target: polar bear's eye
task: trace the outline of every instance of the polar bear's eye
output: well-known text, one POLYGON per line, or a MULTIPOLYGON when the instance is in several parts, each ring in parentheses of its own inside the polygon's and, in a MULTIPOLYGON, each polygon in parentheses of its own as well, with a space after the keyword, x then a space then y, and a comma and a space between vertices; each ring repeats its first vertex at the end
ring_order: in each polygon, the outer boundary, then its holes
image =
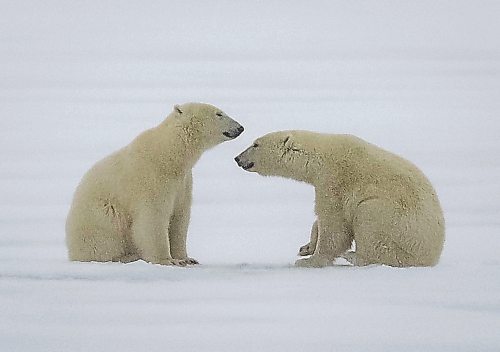
POLYGON ((260 145, 259 144, 255 143, 251 146, 254 148, 256 148, 260 145))
POLYGON ((224 116, 223 115, 222 112, 217 112, 216 115, 220 117, 224 116))

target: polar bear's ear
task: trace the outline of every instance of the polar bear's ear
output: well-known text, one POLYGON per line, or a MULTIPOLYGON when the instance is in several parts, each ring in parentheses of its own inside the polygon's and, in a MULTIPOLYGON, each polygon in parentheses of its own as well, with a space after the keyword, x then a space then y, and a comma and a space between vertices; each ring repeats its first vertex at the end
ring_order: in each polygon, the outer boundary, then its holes
POLYGON ((174 109, 177 113, 182 114, 183 112, 180 107, 180 106, 176 104, 175 106, 174 104, 174 109))

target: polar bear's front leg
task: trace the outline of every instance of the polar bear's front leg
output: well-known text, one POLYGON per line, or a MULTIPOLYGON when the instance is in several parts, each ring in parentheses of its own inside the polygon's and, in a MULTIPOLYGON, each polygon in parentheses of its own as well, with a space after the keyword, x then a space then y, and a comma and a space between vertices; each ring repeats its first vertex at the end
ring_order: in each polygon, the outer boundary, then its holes
POLYGON ((183 187, 177 196, 176 203, 174 207, 173 214, 170 220, 168 232, 169 232, 170 249, 172 257, 175 259, 182 260, 188 264, 199 264, 199 262, 192 258, 188 257, 186 245, 188 228, 189 225, 192 199, 192 175, 190 172, 186 177, 183 187))
POLYGON ((299 248, 299 255, 302 256, 306 256, 314 254, 317 245, 318 235, 318 230, 317 219, 313 224, 312 226, 310 238, 310 242, 303 246, 299 248))
POLYGON ((173 259, 170 253, 170 248, 168 234, 168 226, 166 222, 167 217, 153 209, 147 208, 141 210, 133 220, 132 233, 132 239, 141 259, 150 263, 166 265, 177 265, 184 266, 187 264, 184 261, 173 259))
POLYGON ((334 260, 349 249, 352 242, 352 238, 346 230, 339 212, 339 216, 335 216, 335 214, 327 214, 329 215, 326 219, 318 218, 318 238, 315 253, 310 257, 296 261, 296 266, 301 267, 324 267, 332 264, 334 260))
POLYGON ((295 265, 299 267, 313 267, 318 268, 327 266, 331 265, 334 259, 329 248, 333 248, 332 239, 332 233, 326 227, 318 225, 318 235, 316 247, 315 251, 309 258, 301 259, 296 261, 295 265))

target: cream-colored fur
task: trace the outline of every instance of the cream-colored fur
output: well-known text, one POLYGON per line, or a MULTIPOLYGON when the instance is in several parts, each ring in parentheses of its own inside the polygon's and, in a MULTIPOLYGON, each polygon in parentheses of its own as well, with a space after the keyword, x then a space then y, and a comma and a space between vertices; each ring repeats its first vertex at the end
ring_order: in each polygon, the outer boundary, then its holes
POLYGON ((207 104, 189 103, 181 106, 175 106, 174 111, 159 125, 142 133, 128 145, 95 164, 84 176, 76 191, 66 224, 66 238, 70 260, 81 261, 115 261, 128 262, 141 259, 151 263, 170 265, 196 264, 196 260, 188 257, 186 250, 186 238, 190 215, 192 187, 192 168, 204 151, 222 142, 235 138, 243 131, 243 127, 216 107, 207 104))
POLYGON ((332 135, 301 131, 281 131, 266 135, 256 140, 254 144, 234 159, 244 169, 268 176, 281 176, 309 183, 315 187, 315 212, 318 220, 312 226, 311 241, 299 250, 299 255, 311 257, 296 261, 296 266, 319 267, 330 265, 334 259, 342 256, 355 265, 382 264, 399 267, 416 266, 432 266, 438 263, 444 242, 444 218, 437 195, 429 181, 419 169, 407 160, 351 135, 332 135), (356 252, 349 251, 354 240, 356 252))

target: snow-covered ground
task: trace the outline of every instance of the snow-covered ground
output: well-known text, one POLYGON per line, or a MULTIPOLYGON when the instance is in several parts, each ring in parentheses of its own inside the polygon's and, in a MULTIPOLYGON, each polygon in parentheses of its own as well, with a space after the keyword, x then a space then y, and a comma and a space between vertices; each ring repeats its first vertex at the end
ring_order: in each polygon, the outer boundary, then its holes
POLYGON ((492 1, 228 1, 93 1, 0 1, 0 351, 484 351, 500 351, 500 46, 500 3, 492 1), (245 173, 231 159, 264 132, 281 129, 306 129, 336 133, 352 133, 412 160, 430 177, 440 195, 447 222, 447 238, 441 262, 435 268, 338 267, 310 270, 292 268, 299 246, 307 242, 313 218, 313 188, 303 184, 245 173), (195 168, 194 204, 189 239, 190 254, 204 264, 198 267, 183 268, 161 267, 140 262, 128 264, 69 263, 66 258, 64 223, 72 194, 82 174, 97 160, 130 141, 137 133, 160 122, 175 103, 202 101, 218 105, 246 127, 245 134, 206 153, 195 168))

